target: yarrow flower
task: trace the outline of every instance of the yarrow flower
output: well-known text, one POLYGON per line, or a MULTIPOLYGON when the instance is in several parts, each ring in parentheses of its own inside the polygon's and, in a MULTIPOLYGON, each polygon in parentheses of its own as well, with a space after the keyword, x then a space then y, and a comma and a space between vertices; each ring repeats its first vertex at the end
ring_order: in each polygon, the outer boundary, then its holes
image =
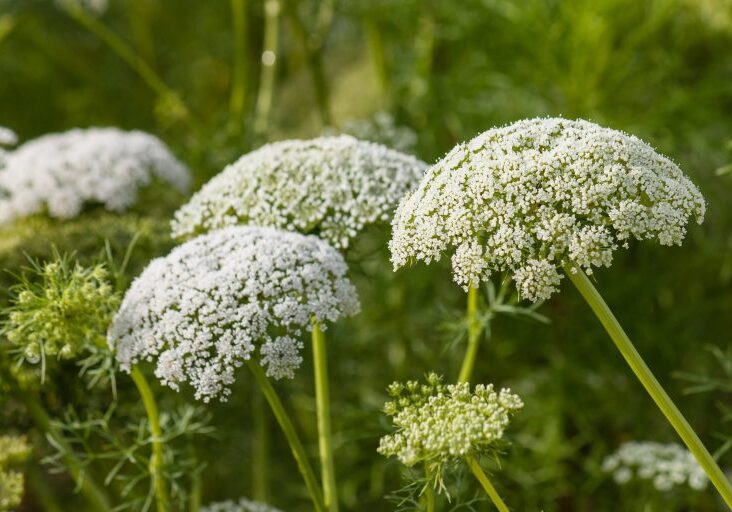
POLYGON ((609 266, 617 246, 626 246, 631 239, 655 239, 664 245, 681 244, 690 218, 702 222, 705 211, 705 202, 700 192, 675 164, 636 137, 582 120, 543 118, 525 120, 487 131, 467 143, 460 144, 426 172, 418 188, 403 198, 394 216, 392 239, 389 244, 395 270, 417 259, 429 264, 451 250, 454 280, 466 289, 486 280, 492 272, 506 272, 511 275, 521 296, 532 301, 547 299, 557 290, 561 278, 558 268, 564 264, 573 264, 591 273, 592 267, 609 266))
POLYGON ((184 237, 234 224, 251 224, 316 234, 339 249, 347 248, 351 240, 366 226, 373 223, 388 221, 399 199, 417 184, 426 165, 415 158, 374 143, 363 141, 345 135, 307 140, 282 141, 266 145, 242 157, 211 180, 176 213, 172 225, 173 237, 184 237))
POLYGON ((85 205, 99 203, 108 210, 116 212, 123 211, 136 202, 138 190, 151 184, 156 179, 166 183, 184 193, 191 184, 190 172, 176 159, 159 139, 147 133, 136 131, 127 132, 114 128, 91 128, 46 135, 27 142, 6 155, 4 168, 0 172, 0 225, 35 214, 46 212, 52 217, 66 219, 78 216, 85 205))
POLYGON ((166 385, 178 390, 180 383, 187 382, 193 385, 197 399, 225 398, 229 395, 235 369, 252 357, 258 347, 261 362, 269 376, 276 378, 290 376, 300 363, 298 335, 311 328, 313 318, 323 327, 325 322, 356 314, 360 307, 355 288, 346 277, 347 267, 343 257, 333 248, 319 238, 264 227, 233 226, 195 238, 174 249, 168 256, 154 260, 130 287, 109 330, 108 339, 123 369, 129 370, 137 361, 157 359, 155 374, 166 385))
POLYGON ((278 509, 266 504, 249 500, 245 498, 242 498, 238 501, 232 501, 232 500, 210 504, 202 508, 200 512, 282 512, 278 509))
POLYGON ((393 401, 385 403, 384 412, 392 417, 396 432, 381 438, 378 452, 388 457, 395 456, 405 465, 412 466, 420 462, 441 463, 460 458, 485 453, 500 440, 513 414, 523 407, 521 399, 506 388, 496 392, 491 384, 477 385, 472 393, 468 383, 445 385, 437 375, 429 374, 424 385, 412 380, 404 384, 396 382, 387 389, 393 401))
POLYGON ((640 480, 651 481, 656 489, 660 491, 668 491, 677 486, 687 485, 694 490, 704 490, 708 483, 708 479, 704 471, 690 452, 680 445, 674 443, 670 444, 665 444, 653 442, 626 442, 614 453, 604 459, 602 467, 605 472, 611 473, 614 479, 618 484, 622 485, 636 479, 640 480))
POLYGON ((16 509, 20 504, 22 499, 24 488, 24 475, 19 471, 12 469, 12 467, 22 463, 27 459, 30 454, 31 448, 25 437, 19 436, 0 436, 0 511, 11 511, 16 509))

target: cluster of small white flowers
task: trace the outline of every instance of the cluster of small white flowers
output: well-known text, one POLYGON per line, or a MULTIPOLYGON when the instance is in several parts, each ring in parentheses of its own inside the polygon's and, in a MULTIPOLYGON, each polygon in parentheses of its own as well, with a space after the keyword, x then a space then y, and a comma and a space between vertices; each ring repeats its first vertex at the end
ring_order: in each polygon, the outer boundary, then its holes
POLYGON ((346 277, 347 265, 339 252, 317 237, 262 227, 233 226, 197 237, 177 247, 167 256, 153 260, 128 290, 109 330, 108 339, 123 369, 128 370, 138 361, 157 358, 155 374, 165 384, 176 390, 183 381, 192 384, 197 399, 226 398, 236 369, 260 347, 261 362, 272 377, 290 376, 301 360, 297 352, 302 345, 292 338, 309 329, 314 318, 324 327, 324 323, 357 313, 360 307, 355 288, 346 277))
POLYGON ((418 188, 403 198, 395 214, 390 248, 395 269, 417 260, 428 263, 438 260, 447 250, 454 249, 453 270, 455 281, 466 289, 484 280, 494 271, 507 272, 513 277, 522 296, 533 301, 546 299, 556 291, 560 281, 559 266, 566 263, 576 265, 591 273, 592 267, 609 266, 615 249, 633 239, 656 239, 663 245, 681 244, 690 218, 702 222, 705 211, 705 202, 700 192, 675 164, 636 137, 582 120, 543 118, 526 120, 486 131, 469 142, 458 145, 443 159, 428 170, 418 188))
POLYGON ((385 405, 385 413, 393 417, 396 433, 381 438, 378 452, 386 456, 395 456, 404 464, 408 466, 427 461, 440 463, 469 455, 483 453, 501 439, 512 415, 524 406, 521 399, 506 388, 496 392, 492 385, 477 385, 472 393, 468 383, 444 385, 437 375, 429 374, 425 385, 412 380, 405 384, 395 383, 390 386, 389 393, 393 400, 385 405))
POLYGON ((191 177, 188 169, 179 162, 159 139, 147 133, 136 131, 127 132, 114 128, 91 128, 46 135, 27 142, 6 155, 5 165, 0 174, 0 225, 34 214, 46 211, 52 217, 66 219, 76 217, 87 203, 100 203, 110 211, 123 211, 136 201, 139 189, 150 184, 156 178, 184 192, 190 187, 191 177))
POLYGON ((415 158, 373 143, 344 136, 278 142, 266 145, 242 157, 210 181, 177 212, 172 223, 173 236, 181 237, 236 224, 253 224, 315 234, 341 249, 348 247, 350 240, 369 224, 388 221, 399 199, 417 184, 426 165, 415 158))
POLYGON ((393 117, 388 112, 378 112, 373 117, 366 119, 354 119, 346 121, 343 126, 342 131, 357 138, 379 143, 403 152, 409 153, 413 152, 417 143, 418 139, 416 132, 411 128, 397 125, 393 117))
POLYGON ((626 442, 613 454, 605 458, 602 466, 604 471, 612 474, 615 481, 621 485, 625 484, 636 478, 642 480, 652 481, 655 488, 661 491, 667 491, 677 486, 682 486, 686 484, 694 490, 702 490, 706 488, 708 481, 706 474, 690 452, 679 444, 665 444, 653 442, 626 442))
POLYGON ((202 507, 201 512, 281 512, 280 510, 267 504, 262 503, 249 500, 245 498, 241 498, 238 502, 232 500, 210 504, 204 507, 202 507))
POLYGON ((8 128, 0 126, 0 169, 3 166, 7 152, 2 146, 11 146, 16 144, 18 139, 16 134, 8 128))

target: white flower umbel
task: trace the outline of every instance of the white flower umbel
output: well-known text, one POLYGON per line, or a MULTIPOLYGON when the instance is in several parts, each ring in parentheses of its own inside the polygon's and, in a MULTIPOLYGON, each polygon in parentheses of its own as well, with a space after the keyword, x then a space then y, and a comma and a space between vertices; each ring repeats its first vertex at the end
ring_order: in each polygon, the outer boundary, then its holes
POLYGON ((0 126, 0 146, 11 146, 15 145, 18 141, 18 137, 14 131, 6 127, 0 126))
POLYGON ((602 467, 605 472, 611 473, 616 483, 622 485, 634 480, 640 480, 651 481, 656 489, 660 491, 667 491, 679 486, 687 485, 694 490, 704 490, 708 484, 708 479, 704 471, 691 453, 682 446, 674 443, 668 444, 653 442, 626 442, 614 453, 604 459, 602 467))
POLYGON ((231 500, 210 504, 201 508, 201 512, 281 512, 280 510, 267 504, 253 501, 242 497, 239 501, 235 501, 231 500))
POLYGON ((176 213, 172 225, 173 236, 184 237, 235 224, 254 224, 318 235, 340 250, 348 247, 351 240, 368 224, 388 221, 399 199, 417 184, 426 165, 415 158, 378 144, 344 136, 285 141, 268 144, 242 157, 211 180, 176 213))
POLYGON ((355 289, 346 276, 347 267, 340 253, 319 238, 262 227, 234 226, 195 238, 174 249, 168 256, 154 260, 134 282, 126 294, 107 337, 123 369, 127 369, 140 360, 157 360, 155 374, 164 383, 176 390, 183 381, 192 384, 197 399, 226 398, 234 378, 234 371, 260 347, 261 362, 271 377, 290 376, 301 360, 298 353, 300 344, 292 338, 311 328, 313 317, 321 325, 358 312, 359 304, 355 289))
POLYGON ((526 120, 486 131, 469 142, 460 144, 426 172, 418 188, 403 198, 393 219, 393 235, 390 245, 394 267, 398 268, 416 260, 430 263, 451 252, 455 281, 466 289, 487 279, 492 272, 505 272, 512 276, 522 297, 534 301, 546 299, 558 289, 562 263, 574 264, 590 273, 593 267, 610 266, 614 250, 632 240, 654 239, 664 245, 681 244, 690 218, 701 222, 705 212, 705 202, 700 192, 673 162, 636 137, 582 120, 542 118, 526 120))
POLYGON ((190 186, 191 178, 188 169, 179 162, 159 139, 147 133, 136 131, 124 131, 114 128, 91 128, 46 135, 27 142, 6 155, 4 168, 0 172, 0 225, 34 214, 46 212, 52 217, 66 219, 78 216, 86 204, 102 204, 108 211, 123 212, 136 201, 139 190, 157 179, 183 192, 190 186))

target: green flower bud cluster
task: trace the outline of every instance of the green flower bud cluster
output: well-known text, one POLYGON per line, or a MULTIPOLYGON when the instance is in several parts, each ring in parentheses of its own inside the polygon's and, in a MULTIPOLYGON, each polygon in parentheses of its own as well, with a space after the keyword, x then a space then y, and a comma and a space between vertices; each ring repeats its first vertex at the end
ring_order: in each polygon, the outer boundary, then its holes
POLYGON ((512 415, 524 406, 519 397, 506 388, 496 392, 491 384, 478 384, 472 392, 469 383, 444 385, 441 378, 433 373, 426 376, 426 383, 411 381, 404 383, 393 383, 387 390, 393 400, 385 404, 384 412, 392 417, 396 432, 381 439, 378 452, 388 457, 394 456, 409 467, 421 462, 441 464, 459 458, 486 453, 501 439, 512 415))
POLYGON ((0 512, 9 511, 13 510, 19 506, 23 495, 24 483, 24 477, 22 473, 16 470, 9 468, 25 461, 30 454, 30 446, 25 437, 19 436, 0 436, 0 512))

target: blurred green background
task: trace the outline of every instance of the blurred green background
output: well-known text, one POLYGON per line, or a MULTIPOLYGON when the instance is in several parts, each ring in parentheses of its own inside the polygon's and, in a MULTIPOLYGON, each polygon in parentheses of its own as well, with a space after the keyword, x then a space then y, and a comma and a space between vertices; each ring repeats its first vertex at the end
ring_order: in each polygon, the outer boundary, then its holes
MULTIPOLYGON (((456 144, 494 126, 526 117, 553 115, 584 118, 638 135, 675 160, 701 188, 709 203, 704 225, 692 228, 682 249, 638 244, 619 254, 613 267, 596 273, 597 285, 638 347, 713 452, 732 440, 732 422, 725 408, 732 404, 732 373, 707 348, 719 347, 732 365, 732 179, 714 172, 732 159, 732 0, 240 0, 203 2, 195 0, 0 0, 0 124, 16 130, 22 141, 45 133, 77 127, 110 125, 156 133, 192 168, 198 186, 240 155, 271 139, 317 136, 325 131, 353 130, 353 120, 367 120, 362 135, 393 144, 401 144, 431 163, 456 144), (689 395, 686 374, 702 375, 707 393, 689 395), (380 112, 389 112, 400 131, 367 121, 380 112)), ((603 458, 625 440, 677 440, 576 292, 565 284, 563 292, 541 308, 549 325, 499 317, 480 355, 476 379, 514 388, 527 404, 510 430, 511 443, 493 479, 514 510, 577 511, 643 510, 648 498, 658 510, 723 510, 711 489, 690 496, 662 495, 650 498, 619 488, 599 469, 603 458)), ((443 266, 419 267, 392 275, 384 247, 388 230, 369 232, 349 255, 364 306, 362 316, 333 329, 331 357, 336 458, 344 509, 362 511, 395 510, 399 503, 385 498, 406 484, 396 463, 378 457, 374 448, 389 426, 380 413, 387 385, 395 379, 416 378, 431 370, 455 377, 464 349, 449 324, 459 323, 465 297, 443 266)), ((152 256, 168 251, 165 224, 177 201, 150 197, 118 225, 94 212, 72 223, 47 222, 44 226, 0 233, 3 267, 18 271, 24 251, 43 258, 51 243, 91 258, 103 248, 103 239, 122 249, 141 228, 144 241, 135 272, 152 256)), ((256 470, 251 464, 252 388, 244 375, 230 403, 209 407, 217 434, 204 443, 204 502, 249 495, 256 470)), ((270 501, 285 510, 308 510, 295 465, 272 422, 270 501)), ((308 357, 296 380, 278 385, 307 439, 316 439, 308 357)), ((70 485, 61 474, 29 490, 24 510, 41 510, 43 493, 58 494, 63 510, 84 510, 70 495, 70 485)), ((66 400, 84 404, 85 398, 62 386, 50 393, 59 412, 66 400)), ((2 421, 16 430, 24 425, 22 417, 6 400, 2 421)), ((722 467, 732 470, 732 452, 721 453, 722 467)), ((443 509, 470 510, 457 500, 443 509)), ((161 389, 171 402, 188 399, 161 389)))

